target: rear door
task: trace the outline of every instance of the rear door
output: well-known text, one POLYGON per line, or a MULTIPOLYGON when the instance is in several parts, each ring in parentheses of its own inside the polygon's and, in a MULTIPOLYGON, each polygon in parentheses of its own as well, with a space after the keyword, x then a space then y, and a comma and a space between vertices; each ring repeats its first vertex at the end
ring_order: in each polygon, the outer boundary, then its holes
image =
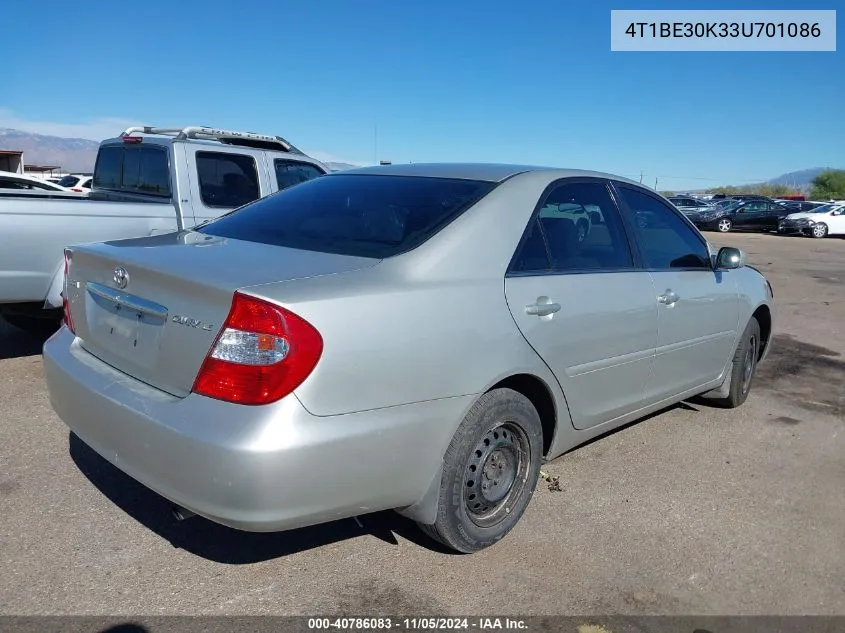
POLYGON ((760 223, 761 228, 766 229, 773 229, 777 228, 778 222, 792 212, 786 206, 772 202, 767 202, 766 211, 760 223))
POLYGON ((628 234, 607 182, 600 179, 565 179, 553 184, 541 197, 512 262, 505 280, 506 299, 515 321, 525 338, 555 374, 565 394, 574 426, 581 429, 592 427, 639 408, 651 368, 656 340, 657 310, 653 285, 649 274, 635 267, 628 234), (583 235, 572 217, 557 212, 561 205, 591 209, 593 220, 589 232, 583 235))
POLYGON ((220 149, 211 146, 207 149, 185 144, 191 206, 192 205, 195 224, 217 217, 269 194, 271 190, 269 175, 264 167, 263 151, 243 147, 220 149))
POLYGON ((654 221, 646 226, 634 225, 638 255, 654 281, 656 303, 658 312, 656 353, 653 372, 645 394, 646 404, 655 403, 716 379, 721 374, 731 354, 736 336, 740 311, 740 300, 732 271, 714 271, 707 241, 680 215, 648 190, 623 183, 615 183, 627 214, 634 218, 637 213, 648 212, 654 221))

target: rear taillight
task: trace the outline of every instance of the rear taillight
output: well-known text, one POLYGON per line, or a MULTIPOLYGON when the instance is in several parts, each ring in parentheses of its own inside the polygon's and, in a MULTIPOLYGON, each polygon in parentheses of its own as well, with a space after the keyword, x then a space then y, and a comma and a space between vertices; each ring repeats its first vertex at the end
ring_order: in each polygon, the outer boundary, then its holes
POLYGON ((274 402, 288 395, 302 383, 313 370, 322 354, 323 346, 322 337, 312 325, 294 313, 272 303, 235 292, 230 312, 196 378, 192 391, 198 394, 217 399, 247 405, 260 405, 274 402))
POLYGON ((66 327, 72 332, 74 332, 74 328, 70 310, 70 302, 68 297, 69 285, 69 277, 71 265, 71 256, 70 251, 65 250, 64 255, 64 264, 63 287, 62 296, 63 302, 63 321, 66 327))

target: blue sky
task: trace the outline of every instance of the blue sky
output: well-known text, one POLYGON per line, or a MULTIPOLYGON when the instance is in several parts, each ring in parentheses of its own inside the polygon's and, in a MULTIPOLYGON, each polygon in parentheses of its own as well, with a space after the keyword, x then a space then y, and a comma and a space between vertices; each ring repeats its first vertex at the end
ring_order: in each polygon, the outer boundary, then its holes
MULTIPOLYGON (((800 9, 804 3, 777 0, 715 3, 651 2, 606 4, 599 1, 531 0, 516 3, 428 0, 197 2, 147 0, 142 6, 97 0, 74 2, 15 2, 14 17, 4 28, 4 80, 0 89, 0 126, 99 139, 117 134, 123 124, 210 125, 282 135, 321 158, 372 163, 377 125, 377 158, 396 162, 453 161, 517 162, 594 169, 643 178, 650 186, 658 176, 660 190, 752 181, 815 166, 845 167, 845 53, 841 39, 836 53, 634 53, 610 51, 610 9, 800 9)), ((816 0, 811 9, 839 9, 838 22, 842 24, 841 0, 816 0)))

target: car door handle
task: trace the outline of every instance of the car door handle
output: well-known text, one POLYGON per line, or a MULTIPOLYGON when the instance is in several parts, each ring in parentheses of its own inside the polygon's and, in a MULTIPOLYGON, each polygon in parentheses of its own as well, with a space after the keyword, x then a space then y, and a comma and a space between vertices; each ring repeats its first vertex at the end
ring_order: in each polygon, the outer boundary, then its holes
POLYGON ((671 305, 677 302, 680 297, 676 293, 669 289, 667 289, 665 293, 658 296, 658 300, 659 302, 667 305, 671 305))
POLYGON ((558 303, 547 302, 549 303, 539 303, 526 305, 525 310, 526 314, 534 316, 547 316, 555 313, 561 310, 561 305, 558 303))

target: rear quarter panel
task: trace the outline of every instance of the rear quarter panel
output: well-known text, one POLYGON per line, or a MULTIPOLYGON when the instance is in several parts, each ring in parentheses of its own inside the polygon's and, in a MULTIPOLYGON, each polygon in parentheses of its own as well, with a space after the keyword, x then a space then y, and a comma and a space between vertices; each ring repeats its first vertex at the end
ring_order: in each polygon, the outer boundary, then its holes
MULTIPOLYGON (((479 393, 505 377, 518 373, 530 373, 544 380, 551 389, 556 388, 555 378, 518 331, 504 297, 504 274, 538 198, 550 178, 546 176, 524 182, 508 181, 434 237, 410 253, 385 260, 371 268, 342 274, 249 288, 249 292, 278 301, 312 323, 324 338, 324 354, 313 372, 295 393, 311 414, 324 416, 479 393)), ((558 389, 553 397, 563 399, 558 389)))

